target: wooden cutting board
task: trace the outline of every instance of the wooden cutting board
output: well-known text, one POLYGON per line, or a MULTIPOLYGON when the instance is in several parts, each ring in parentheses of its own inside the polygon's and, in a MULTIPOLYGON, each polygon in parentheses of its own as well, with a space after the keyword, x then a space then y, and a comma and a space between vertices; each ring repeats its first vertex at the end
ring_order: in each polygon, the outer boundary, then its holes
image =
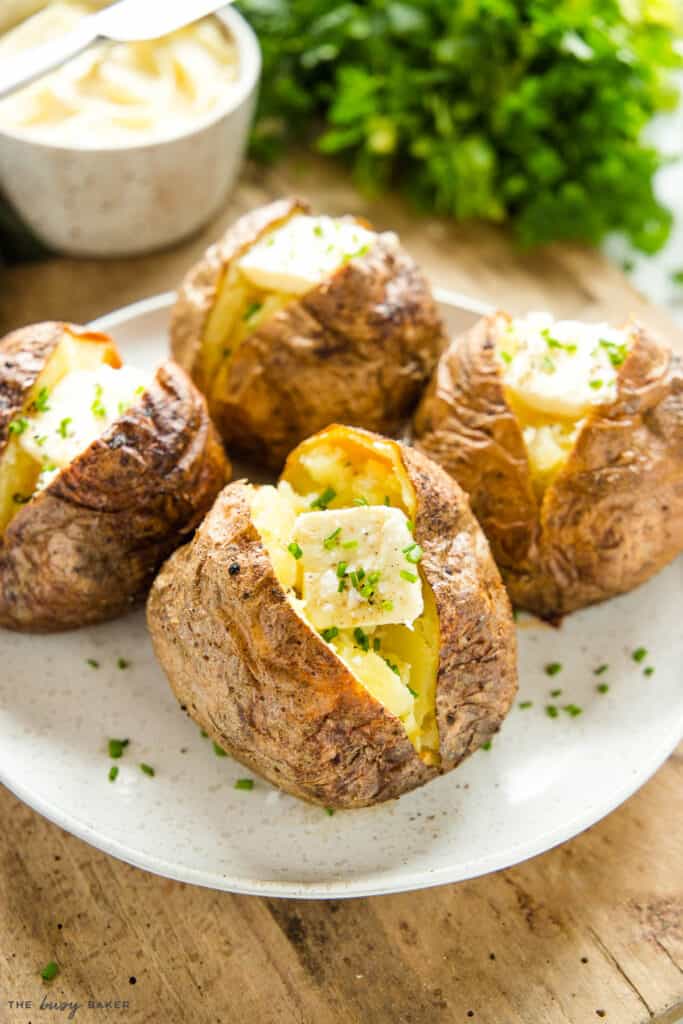
MULTIPOLYGON (((171 1024, 346 1024, 588 1024, 604 1020, 613 1024, 672 1024, 683 1016, 683 750, 679 750, 644 788, 616 812, 571 842, 518 867, 466 883, 409 894, 336 902, 279 901, 214 893, 147 875, 103 855, 54 827, 0 789, 0 1023, 66 1021, 71 1009, 40 1009, 41 1001, 81 1003, 75 1021, 171 1024), (38 971, 53 958, 63 966, 59 978, 47 987, 38 971)), ((550 246, 541 252, 520 253, 500 231, 482 226, 457 227, 435 219, 419 219, 398 201, 370 202, 360 197, 337 168, 307 159, 270 171, 249 167, 224 212, 200 237, 164 254, 109 262, 60 259, 1 272, 0 331, 41 319, 60 318, 83 322, 140 298, 173 288, 187 266, 234 216, 277 195, 293 192, 307 196, 320 211, 363 213, 379 227, 395 229, 435 283, 516 311, 544 307, 558 314, 622 319, 629 311, 662 332, 683 352, 683 336, 663 313, 650 307, 600 255, 577 246, 550 246)))

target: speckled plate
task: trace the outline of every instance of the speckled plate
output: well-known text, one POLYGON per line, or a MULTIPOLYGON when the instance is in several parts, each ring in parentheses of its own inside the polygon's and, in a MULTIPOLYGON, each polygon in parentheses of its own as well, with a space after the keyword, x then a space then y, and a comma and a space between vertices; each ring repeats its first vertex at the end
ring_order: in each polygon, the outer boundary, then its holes
MULTIPOLYGON (((394 892, 461 880, 505 867, 549 849, 591 825, 631 795, 664 761, 683 734, 683 629, 683 563, 681 559, 635 593, 570 617, 558 631, 526 619, 520 623, 520 702, 533 702, 530 708, 515 706, 489 751, 480 750, 458 770, 388 805, 332 815, 283 795, 257 778, 252 791, 235 790, 234 781, 248 774, 241 765, 215 755, 211 745, 179 709, 153 656, 141 611, 107 625, 47 638, 23 637, 0 630, 0 780, 35 810, 94 846, 142 868, 180 880, 225 890, 273 896, 334 898, 394 892), (116 782, 108 782, 107 737, 130 738, 116 782), (543 670, 548 662, 561 662, 562 670, 551 678, 543 670), (648 650, 644 661, 634 661, 631 652, 640 646, 648 650), (144 761, 157 772, 151 779, 137 767, 144 761), (569 703, 583 709, 578 717, 562 710, 569 703), (549 703, 561 709, 554 719, 545 712, 549 703), (597 677, 593 671, 606 662, 609 670, 597 677)), ((114 333, 127 359, 151 367, 165 355, 170 294, 114 313, 97 323, 114 333)), ((439 296, 453 331, 468 325, 482 309, 456 296, 439 296)))

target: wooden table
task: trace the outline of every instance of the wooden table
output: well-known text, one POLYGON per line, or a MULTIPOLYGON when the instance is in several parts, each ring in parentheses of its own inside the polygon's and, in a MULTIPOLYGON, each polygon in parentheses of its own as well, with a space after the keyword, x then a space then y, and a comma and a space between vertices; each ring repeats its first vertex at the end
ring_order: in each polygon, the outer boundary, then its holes
MULTIPOLYGON (((81 1002, 75 1020, 167 1024, 340 1024, 468 1024, 589 1024, 603 1019, 614 1024, 672 1023, 683 1016, 683 861, 681 831, 683 753, 680 749, 645 787, 615 813, 573 841, 516 868, 470 882, 410 894, 335 902, 282 901, 218 894, 154 877, 104 856, 46 822, 0 790, 0 1023, 65 1021, 70 1010, 39 1010, 42 998, 81 1002), (63 966, 61 976, 47 988, 38 971, 53 958, 63 966), (88 1008, 88 1000, 128 1002, 126 1007, 88 1008), (9 1007, 9 1000, 33 1000, 32 1008, 9 1007)), ((399 203, 368 204, 333 167, 305 161, 267 172, 249 167, 224 213, 198 238, 165 254, 110 262, 58 260, 3 272, 0 287, 0 327, 3 331, 37 319, 64 318, 81 321, 175 285, 186 266, 233 216, 280 193, 299 192, 330 213, 351 210, 369 215, 378 226, 394 228, 437 283, 512 309, 549 308, 557 313, 621 318, 629 311, 670 334, 683 351, 683 340, 662 313, 650 308, 598 254, 573 246, 555 246, 533 254, 521 254, 497 230, 418 219, 399 203)))

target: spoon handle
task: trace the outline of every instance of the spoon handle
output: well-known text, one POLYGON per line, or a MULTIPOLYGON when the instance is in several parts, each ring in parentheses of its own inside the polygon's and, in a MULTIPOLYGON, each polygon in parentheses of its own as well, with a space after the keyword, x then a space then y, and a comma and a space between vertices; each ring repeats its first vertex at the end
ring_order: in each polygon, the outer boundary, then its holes
POLYGON ((0 69, 0 99, 8 95, 68 61, 91 45, 98 36, 98 24, 97 17, 92 15, 81 19, 71 31, 48 42, 25 51, 3 63, 0 69))

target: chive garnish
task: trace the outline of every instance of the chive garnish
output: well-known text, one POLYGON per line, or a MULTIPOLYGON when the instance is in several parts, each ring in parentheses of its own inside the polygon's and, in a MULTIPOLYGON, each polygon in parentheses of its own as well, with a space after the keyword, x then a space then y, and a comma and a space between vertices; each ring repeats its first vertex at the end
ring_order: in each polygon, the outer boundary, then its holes
POLYGON ((589 385, 591 388, 596 390, 601 388, 603 385, 603 381, 600 379, 594 379, 589 382, 589 385))
POLYGON ((42 412, 49 411, 48 398, 49 400, 49 392, 46 387, 42 387, 39 391, 37 398, 32 402, 32 407, 35 411, 42 412))
POLYGON ((544 672, 549 676, 553 676, 559 673, 562 669, 562 663, 553 662, 545 665, 544 672))
POLYGON ((217 743, 213 740, 212 745, 214 752, 217 757, 226 757, 227 755, 226 751, 217 743))
POLYGON ((423 549, 418 543, 413 543, 402 550, 402 552, 405 556, 406 560, 412 564, 417 564, 421 559, 423 555, 423 549))
POLYGON ((58 428, 58 433, 62 438, 66 439, 69 424, 73 421, 71 417, 66 417, 62 419, 58 428))
POLYGON ((381 604, 381 609, 384 611, 389 612, 393 611, 394 606, 393 601, 389 600, 383 600, 381 604))
POLYGON ((106 410, 101 401, 103 393, 103 389, 102 385, 98 383, 95 387, 95 397, 91 405, 91 410, 94 415, 100 418, 104 418, 106 415, 106 410))
POLYGON ((409 582, 414 583, 418 581, 418 576, 406 570, 400 570, 400 577, 405 580, 409 582))
POLYGON ((546 705, 545 710, 547 715, 552 718, 557 718, 559 714, 558 708, 554 705, 546 705))
POLYGON ((608 670, 609 667, 608 664, 602 664, 594 670, 594 675, 601 675, 608 670))
POLYGON ((325 807, 324 809, 327 816, 333 816, 335 812, 333 808, 329 807, 325 807))
POLYGON ((342 543, 341 545, 343 549, 354 549, 358 547, 358 540, 350 540, 342 543))
POLYGON ((321 631, 321 635, 323 639, 328 643, 339 635, 339 629, 335 626, 331 626, 321 631))
POLYGON ((550 696, 554 698, 558 697, 562 694, 562 690, 558 688, 559 689, 554 689, 550 691, 550 696))
POLYGON ((326 510, 329 504, 333 501, 336 496, 336 492, 332 487, 327 487, 318 497, 311 502, 310 507, 313 509, 326 510))
POLYGON ((375 637, 373 640, 373 650, 376 652, 380 650, 381 645, 381 641, 379 637, 375 637))
POLYGON ((408 685, 407 688, 408 690, 414 698, 418 698, 419 695, 420 694, 408 685))
POLYGON ((609 688, 609 684, 605 683, 599 683, 596 688, 598 693, 604 694, 608 692, 609 688))
POLYGON ((582 708, 575 704, 571 703, 563 706, 563 710, 568 713, 572 717, 576 717, 582 713, 582 708))
POLYGON ((89 658, 85 661, 91 668, 95 669, 99 669, 100 665, 99 661, 93 658, 89 658))
POLYGON ((57 963, 51 960, 40 972, 42 980, 49 981, 54 979, 59 972, 59 967, 57 963))
POLYGON ((529 700, 527 700, 519 702, 518 707, 523 710, 531 708, 533 706, 533 702, 529 700))
POLYGON ((301 558, 303 554, 302 550, 298 543, 292 541, 288 546, 287 551, 297 560, 301 558))
POLYGON ((392 672, 393 672, 400 677, 400 672, 398 666, 394 663, 391 662, 388 658, 384 657, 383 659, 392 672))
POLYGON ((250 778, 241 778, 235 781, 234 788, 238 790, 251 791, 254 787, 254 780, 250 778))
POLYGON ((109 770, 108 778, 110 782, 114 782, 117 778, 119 773, 119 767, 116 765, 112 765, 109 770))
POLYGON ((22 416, 9 423, 8 430, 10 435, 20 435, 24 433, 28 427, 28 420, 22 416))
POLYGON ((500 356, 506 365, 510 364, 512 360, 512 356, 506 351, 501 351, 500 356))
POLYGON ((604 339, 599 339, 599 345, 606 351, 613 366, 618 367, 622 365, 626 358, 627 354, 627 347, 625 343, 617 344, 611 341, 604 339))
POLYGON ((339 527, 326 537, 323 542, 323 545, 326 550, 330 550, 337 545, 339 536, 341 533, 341 527, 339 527))
POLYGON ((362 496, 353 499, 353 504, 357 506, 368 506, 369 504, 368 499, 362 496))
POLYGON ((654 667, 650 666, 648 666, 643 670, 643 674, 647 677, 649 677, 653 675, 655 671, 654 667))
POLYGON ((129 739, 109 739, 108 744, 109 757, 115 759, 121 758, 125 749, 129 744, 129 739))
POLYGON ((338 578, 341 579, 346 575, 348 563, 344 561, 340 561, 337 566, 336 573, 338 578))
POLYGON ((369 650, 369 639, 361 627, 356 627, 354 631, 354 638, 357 644, 362 650, 367 651, 369 650))
POLYGON ((492 740, 488 740, 481 744, 481 749, 486 750, 486 751, 490 750, 492 746, 492 740))
POLYGON ((263 307, 263 303, 259 302, 252 302, 247 308, 244 313, 242 318, 245 323, 249 321, 260 312, 263 307))
POLYGON ((117 666, 119 670, 124 670, 130 667, 131 662, 122 657, 117 658, 117 666))
POLYGON ((643 647, 639 647, 632 652, 632 658, 635 662, 640 663, 646 658, 647 654, 647 649, 643 647))
POLYGON ((141 771, 145 774, 150 777, 155 777, 155 769, 147 763, 140 763, 139 767, 141 771))

